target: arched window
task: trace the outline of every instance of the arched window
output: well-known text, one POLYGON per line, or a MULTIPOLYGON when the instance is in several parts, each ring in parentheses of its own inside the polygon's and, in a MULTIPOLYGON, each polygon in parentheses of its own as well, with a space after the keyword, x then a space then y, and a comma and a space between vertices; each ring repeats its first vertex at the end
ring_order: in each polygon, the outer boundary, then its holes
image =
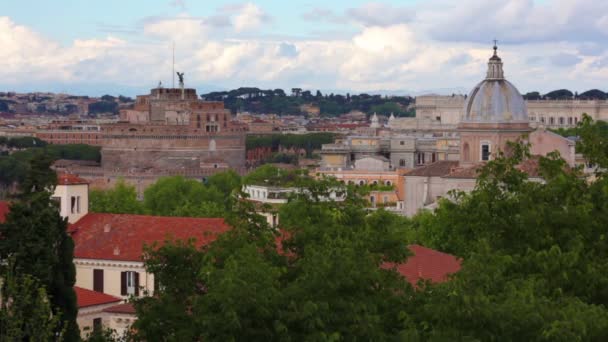
POLYGON ((470 161, 470 147, 468 143, 466 141, 463 146, 463 160, 466 161, 470 161))
POLYGON ((360 187, 361 186, 365 185, 365 181, 364 180, 360 180, 359 183, 360 187))

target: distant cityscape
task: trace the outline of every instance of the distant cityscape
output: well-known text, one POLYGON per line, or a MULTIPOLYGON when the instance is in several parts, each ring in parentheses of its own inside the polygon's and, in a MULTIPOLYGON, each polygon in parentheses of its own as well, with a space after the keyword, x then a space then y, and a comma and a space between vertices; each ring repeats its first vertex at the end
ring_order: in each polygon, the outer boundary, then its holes
POLYGON ((0 92, 0 341, 273 341, 378 341, 541 340, 604 341, 608 335, 607 251, 608 204, 608 94, 597 88, 577 94, 566 89, 522 94, 505 76, 503 59, 495 40, 485 65, 478 65, 480 80, 468 94, 406 96, 326 93, 300 88, 286 90, 249 87, 200 94, 185 83, 185 72, 176 72, 177 86, 166 87, 160 82, 143 95, 91 97, 65 94, 0 92))

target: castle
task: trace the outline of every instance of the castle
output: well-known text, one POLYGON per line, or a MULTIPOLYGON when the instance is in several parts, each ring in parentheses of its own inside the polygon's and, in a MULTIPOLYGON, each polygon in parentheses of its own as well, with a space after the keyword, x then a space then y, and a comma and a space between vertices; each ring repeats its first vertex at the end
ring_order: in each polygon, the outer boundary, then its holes
POLYGON ((224 103, 199 100, 195 89, 184 88, 180 81, 180 88, 164 88, 160 86, 151 90, 150 94, 137 96, 134 108, 120 111, 120 120, 115 123, 102 124, 98 133, 101 137, 98 141, 101 146, 101 166, 87 166, 75 164, 63 166, 58 170, 78 174, 91 181, 92 187, 103 188, 111 187, 120 179, 134 185, 140 194, 160 177, 178 175, 199 179, 215 173, 232 169, 240 173, 244 173, 246 160, 245 141, 247 126, 232 120, 230 111, 224 108, 224 103))
POLYGON ((225 109, 223 103, 198 100, 196 89, 172 88, 159 88, 151 89, 151 94, 138 96, 133 109, 121 111, 119 123, 102 125, 102 168, 113 170, 139 170, 206 169, 229 168, 237 169, 245 167, 245 140, 246 126, 233 122, 229 110, 225 109))

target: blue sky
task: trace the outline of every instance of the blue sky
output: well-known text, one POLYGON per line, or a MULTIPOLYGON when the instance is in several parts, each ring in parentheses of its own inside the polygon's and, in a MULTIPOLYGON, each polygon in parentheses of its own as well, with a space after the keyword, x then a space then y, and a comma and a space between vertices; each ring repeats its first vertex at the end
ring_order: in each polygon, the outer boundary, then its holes
POLYGON ((76 93, 125 93, 132 95, 145 91, 160 82, 171 83, 171 44, 176 44, 176 68, 185 71, 187 83, 200 91, 246 86, 277 88, 299 87, 329 91, 383 91, 388 93, 465 92, 483 77, 492 39, 498 38, 507 76, 522 92, 534 90, 545 91, 560 88, 582 91, 597 87, 607 92, 608 62, 608 2, 587 0, 472 0, 380 1, 251 1, 247 2, 195 0, 18 0, 1 0, 0 23, 0 55, 5 65, 0 71, 0 89, 21 91, 36 90, 65 91, 76 93))

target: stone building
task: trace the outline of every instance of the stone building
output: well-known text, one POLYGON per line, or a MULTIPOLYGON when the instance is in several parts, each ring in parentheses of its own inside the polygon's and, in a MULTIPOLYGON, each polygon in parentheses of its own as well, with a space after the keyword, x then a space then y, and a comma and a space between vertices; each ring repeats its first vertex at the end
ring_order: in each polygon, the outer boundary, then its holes
MULTIPOLYGON (((433 209, 437 204, 438 199, 446 196, 451 190, 470 191, 475 187, 479 169, 500 151, 508 152, 508 141, 527 140, 531 145, 531 155, 546 155, 553 151, 558 151, 570 166, 574 166, 577 162, 574 149, 574 143, 568 139, 543 129, 533 130, 528 115, 528 108, 521 94, 504 76, 502 60, 498 57, 496 45, 493 54, 488 63, 488 69, 485 79, 475 86, 463 104, 463 116, 457 127, 460 138, 458 159, 438 161, 415 169, 405 174, 404 189, 405 214, 409 216, 416 214, 421 208, 433 209)), ((538 172, 538 156, 524 161, 517 167, 528 175, 531 180, 542 181, 538 172)))
POLYGON ((121 121, 114 124, 102 125, 102 168, 113 170, 144 170, 199 169, 209 157, 218 160, 218 164, 225 164, 232 168, 238 169, 245 166, 245 140, 246 126, 233 122, 229 110, 225 109, 223 103, 198 100, 195 89, 173 89, 157 88, 152 90, 150 95, 137 96, 134 109, 121 112, 121 121))
MULTIPOLYGON (((533 127, 561 128, 574 127, 580 120, 584 112, 594 119, 608 121, 608 100, 586 100, 572 99, 570 100, 524 100, 528 115, 528 119, 533 127)), ((390 127, 395 130, 454 130, 465 114, 464 107, 466 96, 458 95, 449 96, 433 95, 417 96, 415 104, 416 118, 396 118, 390 123, 390 127)))
POLYGON ((431 134, 418 132, 407 135, 403 134, 398 134, 386 136, 349 136, 344 139, 333 144, 324 144, 321 151, 322 161, 322 167, 328 169, 341 169, 345 170, 353 168, 356 161, 361 158, 369 156, 381 156, 388 159, 389 169, 404 168, 412 168, 441 160, 453 160, 458 159, 458 138, 455 133, 439 133, 431 134))

